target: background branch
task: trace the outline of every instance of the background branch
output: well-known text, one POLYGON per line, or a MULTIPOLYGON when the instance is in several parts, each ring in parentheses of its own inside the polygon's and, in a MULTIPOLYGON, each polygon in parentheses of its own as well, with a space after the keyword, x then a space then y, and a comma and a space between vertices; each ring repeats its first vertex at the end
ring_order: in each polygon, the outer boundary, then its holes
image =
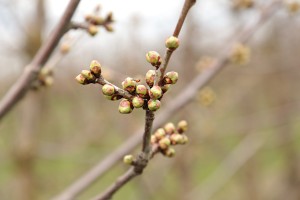
POLYGON ((27 92, 29 90, 32 83, 37 78, 39 71, 43 66, 49 58, 57 45, 60 39, 68 28, 70 21, 76 9, 79 4, 80 0, 71 0, 68 5, 65 11, 58 24, 52 33, 49 38, 36 54, 30 64, 25 67, 24 71, 21 76, 9 90, 5 95, 0 102, 0 121, 4 117, 7 112, 11 110, 11 109, 27 92))

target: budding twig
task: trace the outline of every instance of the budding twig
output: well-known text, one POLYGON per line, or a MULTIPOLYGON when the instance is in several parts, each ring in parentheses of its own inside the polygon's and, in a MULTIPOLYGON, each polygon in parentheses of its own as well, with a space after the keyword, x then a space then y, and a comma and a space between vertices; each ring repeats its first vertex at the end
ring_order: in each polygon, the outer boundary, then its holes
MULTIPOLYGON (((129 152, 133 150, 141 142, 140 135, 143 131, 143 129, 139 129, 118 148, 97 164, 89 171, 76 181, 69 187, 58 196, 55 200, 67 200, 74 199, 78 194, 82 192, 93 183, 103 175, 109 170, 123 157, 125 152, 129 152)), ((224 53, 203 73, 200 74, 191 81, 189 85, 186 86, 186 90, 175 97, 156 118, 156 120, 153 124, 153 129, 156 129, 163 125, 167 119, 171 117, 176 111, 189 103, 194 97, 197 92, 218 73, 221 69, 225 67, 229 60, 230 55, 224 53)), ((249 27, 245 28, 234 40, 243 43, 247 42, 260 27, 278 10, 281 1, 273 1, 270 5, 263 10, 259 19, 254 24, 249 27)), ((232 43, 229 43, 224 50, 225 52, 232 47, 232 43)))

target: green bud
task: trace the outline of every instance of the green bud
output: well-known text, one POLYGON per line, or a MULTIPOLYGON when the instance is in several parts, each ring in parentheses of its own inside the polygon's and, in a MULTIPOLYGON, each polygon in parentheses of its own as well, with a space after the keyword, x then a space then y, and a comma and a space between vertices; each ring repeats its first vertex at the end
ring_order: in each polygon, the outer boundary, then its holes
POLYGON ((166 84, 161 87, 163 93, 166 93, 169 89, 171 85, 172 84, 166 84))
POLYGON ((174 124, 170 122, 168 123, 164 126, 164 128, 167 134, 171 135, 171 134, 175 133, 176 129, 174 124))
POLYGON ((163 79, 165 84, 175 84, 177 82, 178 78, 178 73, 173 71, 169 72, 167 72, 164 77, 164 79, 163 79))
POLYGON ((129 92, 130 93, 134 93, 136 89, 136 82, 133 78, 129 77, 127 77, 122 83, 123 89, 129 92))
POLYGON ((174 145, 179 144, 183 144, 184 140, 183 142, 184 139, 182 135, 177 133, 173 134, 170 136, 171 143, 174 145))
POLYGON ((176 149, 171 148, 167 148, 169 149, 166 149, 163 153, 165 156, 171 158, 169 157, 174 157, 175 153, 176 153, 175 150, 176 149))
POLYGON ((150 98, 153 99, 158 99, 162 96, 163 92, 162 94, 162 89, 158 86, 154 86, 150 89, 149 94, 150 98))
POLYGON ((146 97, 148 92, 148 91, 145 85, 137 85, 136 88, 136 93, 142 98, 146 97))
POLYGON ((155 70, 149 70, 146 74, 145 78, 146 82, 150 88, 151 87, 155 84, 154 83, 156 75, 155 70))
POLYGON ((162 139, 166 134, 164 129, 163 128, 159 128, 159 130, 158 128, 154 134, 158 140, 162 139))
POLYGON ((144 104, 144 99, 140 98, 142 97, 136 96, 132 99, 132 103, 135 108, 139 108, 143 106, 144 104))
POLYGON ((159 53, 158 53, 155 51, 150 51, 146 54, 146 58, 147 62, 148 62, 154 66, 159 66, 161 63, 161 61, 159 53))
POLYGON ((115 93, 115 89, 114 86, 107 84, 105 84, 102 88, 102 92, 104 95, 111 96, 115 93))
POLYGON ((119 112, 122 114, 128 114, 132 112, 133 108, 130 101, 126 99, 125 99, 121 100, 121 101, 119 105, 119 112))
POLYGON ((181 120, 177 125, 177 129, 179 133, 182 133, 187 131, 188 127, 188 125, 187 121, 183 120, 181 120))
POLYGON ((127 155, 123 157, 123 161, 124 163, 129 165, 133 164, 134 160, 134 157, 131 155, 127 155))
POLYGON ((87 84, 88 81, 87 80, 82 74, 78 74, 80 75, 76 76, 76 78, 75 78, 77 82, 83 85, 87 84))
POLYGON ((92 60, 90 64, 90 70, 93 74, 94 76, 98 78, 100 76, 101 72, 101 65, 98 61, 94 60, 92 60))
POLYGON ((168 149, 171 144, 171 142, 169 138, 165 137, 166 138, 161 138, 163 139, 159 140, 159 147, 163 150, 167 149, 167 147, 168 149))
POLYGON ((176 37, 172 36, 168 38, 167 39, 165 43, 165 45, 168 49, 173 50, 174 50, 179 47, 179 39, 176 37))
POLYGON ((94 81, 95 80, 95 76, 88 70, 82 70, 81 73, 81 75, 89 81, 94 81))
POLYGON ((159 109, 161 105, 160 101, 158 100, 150 99, 148 102, 148 109, 151 111, 155 111, 159 109))

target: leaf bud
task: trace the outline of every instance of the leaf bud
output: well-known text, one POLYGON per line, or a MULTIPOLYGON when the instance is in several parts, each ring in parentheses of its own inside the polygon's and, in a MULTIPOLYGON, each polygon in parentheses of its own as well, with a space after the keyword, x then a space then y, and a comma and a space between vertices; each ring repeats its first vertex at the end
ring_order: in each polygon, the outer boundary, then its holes
POLYGON ((134 157, 131 155, 127 155, 123 157, 123 161, 125 164, 132 165, 134 161, 134 157))

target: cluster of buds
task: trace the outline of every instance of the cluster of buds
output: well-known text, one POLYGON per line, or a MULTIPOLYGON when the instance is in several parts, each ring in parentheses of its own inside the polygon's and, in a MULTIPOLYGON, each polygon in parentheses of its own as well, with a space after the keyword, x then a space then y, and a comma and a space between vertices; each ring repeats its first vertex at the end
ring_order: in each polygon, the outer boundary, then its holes
POLYGON ((187 122, 184 119, 177 124, 177 128, 173 123, 168 123, 162 128, 160 128, 155 131, 151 137, 151 143, 153 147, 157 147, 159 152, 168 157, 173 157, 175 154, 175 149, 170 146, 180 144, 182 145, 187 143, 188 141, 188 137, 184 134, 187 130, 188 126, 187 122))
MULTIPOLYGON (((128 114, 132 112, 134 108, 141 108, 152 111, 156 111, 162 106, 160 101, 165 93, 167 92, 171 85, 176 83, 178 79, 178 73, 173 71, 166 73, 160 81, 155 79, 158 79, 157 75, 157 71, 161 64, 161 57, 157 52, 153 51, 149 51, 146 55, 146 59, 150 64, 156 68, 156 70, 149 70, 145 75, 145 79, 146 85, 139 84, 140 81, 130 77, 127 77, 122 83, 122 88, 118 88, 118 87, 105 80, 101 74, 101 67, 100 63, 95 60, 91 62, 90 66, 90 70, 82 70, 81 74, 76 77, 77 82, 83 85, 93 83, 98 83, 102 85, 102 92, 105 97, 110 100, 117 100, 122 99, 119 104, 119 108, 118 109, 121 114, 128 114)), ((179 46, 179 42, 177 38, 172 36, 167 39, 166 43, 166 47, 171 50, 175 50, 179 46)))
POLYGON ((43 67, 39 73, 38 78, 36 81, 35 80, 31 86, 31 89, 36 90, 40 89, 42 87, 47 87, 52 86, 54 81, 53 76, 53 71, 52 69, 48 67, 43 67))
POLYGON ((98 61, 94 60, 92 61, 91 62, 89 68, 91 69, 87 70, 82 70, 80 74, 75 78, 77 82, 83 85, 85 85, 91 83, 95 83, 96 78, 99 78, 101 75, 101 65, 98 61))
POLYGON ((113 29, 111 24, 115 21, 113 19, 113 15, 110 11, 105 17, 101 17, 97 15, 91 14, 86 15, 85 17, 85 21, 87 24, 88 25, 86 29, 88 33, 92 36, 96 35, 97 34, 99 30, 98 27, 101 26, 105 28, 107 32, 113 32, 113 29))

